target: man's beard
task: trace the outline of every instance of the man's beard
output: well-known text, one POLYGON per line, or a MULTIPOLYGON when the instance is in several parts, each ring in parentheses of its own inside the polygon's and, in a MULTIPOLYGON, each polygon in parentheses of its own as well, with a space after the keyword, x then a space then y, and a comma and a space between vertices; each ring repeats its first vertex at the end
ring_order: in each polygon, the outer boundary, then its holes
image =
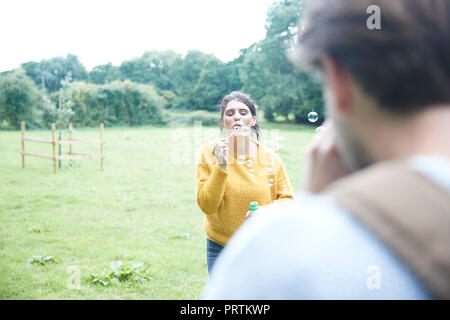
POLYGON ((361 142, 356 135, 350 133, 348 127, 338 121, 334 121, 336 133, 337 145, 339 153, 346 168, 352 172, 363 169, 369 166, 375 162, 368 151, 366 147, 361 142))
POLYGON ((332 121, 333 123, 337 145, 337 149, 345 167, 351 172, 357 171, 369 166, 374 162, 366 148, 360 140, 358 140, 358 135, 352 133, 349 126, 331 111, 336 108, 329 107, 334 103, 334 98, 329 89, 325 86, 325 92, 324 99, 332 121))

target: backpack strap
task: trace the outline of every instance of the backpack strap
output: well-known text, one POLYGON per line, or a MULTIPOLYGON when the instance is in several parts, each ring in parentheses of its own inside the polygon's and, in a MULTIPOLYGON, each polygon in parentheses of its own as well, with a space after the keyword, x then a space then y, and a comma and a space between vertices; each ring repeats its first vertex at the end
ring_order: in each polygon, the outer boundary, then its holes
POLYGON ((324 190, 323 194, 332 198, 356 218, 370 229, 395 252, 426 286, 435 297, 443 299, 450 299, 450 194, 426 177, 408 167, 405 162, 393 161, 376 164, 368 168, 337 181, 324 190))

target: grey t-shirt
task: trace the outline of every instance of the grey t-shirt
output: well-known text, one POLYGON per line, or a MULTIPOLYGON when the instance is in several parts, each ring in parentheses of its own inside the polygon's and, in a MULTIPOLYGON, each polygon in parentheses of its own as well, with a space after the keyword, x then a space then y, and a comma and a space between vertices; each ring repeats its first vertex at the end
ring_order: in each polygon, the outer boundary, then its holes
MULTIPOLYGON (((243 225, 232 238, 216 262, 209 281, 202 294, 202 299, 427 299, 431 298, 424 286, 404 263, 397 258, 395 254, 368 229, 330 199, 324 197, 303 192, 299 192, 290 204, 269 206, 247 221, 243 225)), ((450 160, 437 155, 420 155, 409 158, 409 166, 427 176, 448 191, 450 197, 450 160)))

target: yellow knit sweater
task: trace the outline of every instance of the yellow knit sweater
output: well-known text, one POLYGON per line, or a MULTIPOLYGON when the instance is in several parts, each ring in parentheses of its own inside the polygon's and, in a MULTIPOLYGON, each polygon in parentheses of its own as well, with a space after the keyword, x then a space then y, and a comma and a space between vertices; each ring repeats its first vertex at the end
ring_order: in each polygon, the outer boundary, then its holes
POLYGON ((214 145, 214 141, 204 144, 201 150, 196 169, 197 187, 197 204, 206 215, 204 223, 204 229, 208 238, 213 241, 224 246, 245 220, 245 216, 249 208, 250 202, 257 201, 260 206, 269 204, 277 200, 293 198, 294 194, 283 164, 277 154, 267 149, 257 142, 257 154, 253 156, 241 157, 233 156, 229 152, 227 171, 220 168, 212 151, 214 145))

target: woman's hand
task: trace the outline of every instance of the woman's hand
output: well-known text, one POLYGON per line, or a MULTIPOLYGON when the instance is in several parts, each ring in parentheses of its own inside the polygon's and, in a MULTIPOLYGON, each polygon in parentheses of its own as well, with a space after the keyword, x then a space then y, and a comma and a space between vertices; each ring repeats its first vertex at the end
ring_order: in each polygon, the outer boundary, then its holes
POLYGON ((218 164, 222 169, 226 170, 227 164, 228 149, 227 138, 220 138, 215 144, 213 148, 213 152, 217 160, 218 164))
POLYGON ((330 184, 336 180, 350 173, 344 165, 337 149, 335 133, 331 122, 326 122, 324 125, 322 130, 317 133, 308 149, 305 161, 305 169, 302 180, 303 188, 301 189, 314 193, 318 193, 325 189, 330 184))

